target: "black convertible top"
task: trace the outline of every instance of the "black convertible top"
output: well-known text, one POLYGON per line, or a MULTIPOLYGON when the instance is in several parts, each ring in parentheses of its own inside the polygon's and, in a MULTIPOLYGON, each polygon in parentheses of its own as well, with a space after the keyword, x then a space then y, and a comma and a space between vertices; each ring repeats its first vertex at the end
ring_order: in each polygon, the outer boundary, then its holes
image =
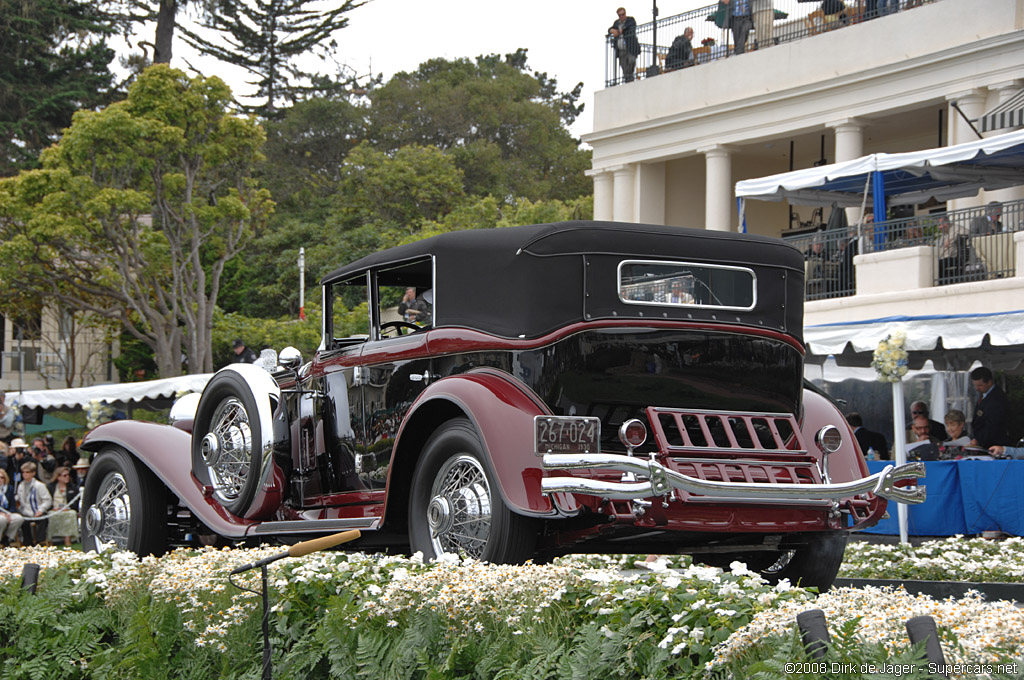
POLYGON ((613 318, 661 318, 736 323, 780 330, 800 339, 802 334, 803 284, 804 270, 802 253, 778 238, 669 226, 593 221, 574 221, 548 224, 452 232, 378 252, 337 269, 322 279, 326 285, 370 269, 379 269, 430 256, 434 258, 434 326, 466 326, 505 337, 536 337, 574 322, 613 318), (624 259, 662 260, 740 266, 753 270, 757 279, 757 305, 750 311, 725 311, 714 308, 653 308, 623 303, 617 293, 617 266, 624 259))

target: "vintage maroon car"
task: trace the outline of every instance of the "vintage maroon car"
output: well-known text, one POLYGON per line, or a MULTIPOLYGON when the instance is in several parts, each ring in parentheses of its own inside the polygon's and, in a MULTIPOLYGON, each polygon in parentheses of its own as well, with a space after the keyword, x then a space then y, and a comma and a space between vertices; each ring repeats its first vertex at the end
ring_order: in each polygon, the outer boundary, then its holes
POLYGON ((572 551, 687 553, 713 565, 739 559, 768 573, 827 587, 839 567, 849 529, 871 526, 886 510, 886 499, 912 503, 924 500, 921 463, 869 475, 850 429, 830 399, 808 388, 802 379, 803 263, 800 253, 778 239, 662 226, 593 222, 572 222, 446 234, 384 251, 343 267, 323 278, 323 341, 310 362, 286 348, 274 373, 252 365, 232 365, 216 373, 192 409, 178 404, 168 425, 121 420, 90 431, 82 447, 97 452, 84 490, 83 535, 87 548, 120 547, 146 554, 201 540, 297 539, 348 529, 364 530, 357 547, 462 554, 504 563, 572 551), (335 318, 362 302, 368 303, 368 334, 340 337, 335 318))

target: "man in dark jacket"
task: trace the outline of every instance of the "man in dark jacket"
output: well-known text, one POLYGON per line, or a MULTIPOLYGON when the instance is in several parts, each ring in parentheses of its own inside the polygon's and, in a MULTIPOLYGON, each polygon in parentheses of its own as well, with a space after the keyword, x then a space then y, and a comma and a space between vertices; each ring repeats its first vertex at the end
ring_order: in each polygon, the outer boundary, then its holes
POLYGON ((623 73, 623 80, 630 83, 634 78, 634 74, 637 58, 640 53, 640 45, 636 35, 636 22, 634 18, 626 15, 626 10, 621 7, 617 9, 617 19, 608 30, 608 34, 616 51, 616 55, 623 73))
POLYGON ((884 435, 878 432, 872 431, 863 426, 862 416, 858 413, 854 412, 849 414, 847 417, 848 424, 853 428, 855 437, 863 454, 867 456, 869 450, 873 449, 877 455, 878 459, 890 459, 888 443, 884 435))
POLYGON ((992 372, 986 367, 979 367, 971 372, 970 377, 979 396, 971 423, 971 445, 987 449, 992 445, 1006 445, 1009 441, 1007 422, 1007 397, 1000 387, 994 384, 992 372))
POLYGON ((695 62, 692 44, 692 40, 694 33, 692 27, 686 27, 683 33, 675 38, 670 47, 666 56, 666 70, 673 70, 693 65, 695 62))
POLYGON ((253 363, 256 361, 257 357, 256 353, 251 349, 247 347, 241 339, 235 339, 232 344, 234 355, 231 360, 231 363, 253 363))

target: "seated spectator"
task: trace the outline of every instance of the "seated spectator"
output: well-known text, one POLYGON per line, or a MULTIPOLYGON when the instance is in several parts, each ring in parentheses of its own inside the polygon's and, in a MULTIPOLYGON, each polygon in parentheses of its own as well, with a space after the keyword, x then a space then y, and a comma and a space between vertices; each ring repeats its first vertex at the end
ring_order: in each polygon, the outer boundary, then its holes
POLYGON ((686 27, 681 35, 677 36, 673 41, 666 55, 666 70, 672 70, 694 65, 696 63, 692 45, 692 40, 694 33, 692 27, 686 27))
POLYGON ((52 499, 54 511, 49 518, 47 533, 47 544, 52 545, 55 539, 62 539, 64 546, 71 546, 73 541, 77 541, 79 535, 77 510, 79 489, 77 481, 77 475, 72 475, 70 467, 62 466, 55 471, 55 481, 48 486, 52 499))
POLYGON ((970 256, 968 230, 962 222, 951 223, 947 214, 939 217, 938 230, 935 243, 937 249, 938 265, 938 277, 940 284, 962 280, 966 271, 970 256))
POLYGON ((993 201, 986 207, 984 215, 972 219, 970 229, 971 235, 985 235, 994 234, 1002 231, 1001 214, 1001 205, 998 201, 993 201))
POLYGON ((878 432, 872 431, 863 426, 862 416, 858 413, 854 412, 847 415, 847 421, 854 430, 854 434, 862 452, 865 456, 869 456, 868 451, 872 450, 875 452, 877 459, 890 459, 888 443, 884 435, 878 432))
POLYGON ((964 412, 954 409, 947 412, 944 418, 948 439, 942 443, 945 446, 970 446, 970 438, 966 433, 966 418, 964 412))
POLYGON ((45 541, 48 520, 43 518, 52 506, 52 499, 46 486, 36 478, 37 466, 34 461, 26 460, 21 466, 22 482, 17 486, 16 497, 19 511, 25 520, 23 527, 24 545, 37 545, 45 541))
POLYGON ((906 446, 907 460, 937 460, 939 456, 939 450, 938 446, 941 440, 931 437, 929 419, 921 415, 916 415, 912 422, 912 429, 914 440, 906 446))
POLYGON ((0 467, 0 540, 5 545, 16 547, 21 547, 20 531, 25 519, 16 510, 16 503, 15 488, 5 468, 0 467))
POLYGON ((912 431, 913 425, 913 420, 920 416, 926 419, 929 425, 929 437, 936 443, 940 443, 945 441, 949 438, 945 427, 937 421, 930 419, 928 405, 922 401, 916 401, 912 403, 910 408, 912 421, 910 427, 908 427, 908 442, 920 441, 920 438, 912 431))

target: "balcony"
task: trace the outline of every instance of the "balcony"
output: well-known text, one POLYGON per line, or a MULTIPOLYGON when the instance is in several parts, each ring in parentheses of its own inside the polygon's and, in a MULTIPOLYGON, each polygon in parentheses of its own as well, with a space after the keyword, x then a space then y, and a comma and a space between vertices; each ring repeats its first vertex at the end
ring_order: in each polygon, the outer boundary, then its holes
MULTIPOLYGON (((617 59, 614 39, 608 36, 605 47, 605 72, 606 88, 636 79, 650 78, 665 72, 694 66, 731 57, 736 53, 731 30, 719 28, 716 22, 717 4, 638 25, 635 34, 641 50, 636 59, 635 71, 632 77, 623 74, 617 59), (684 62, 671 47, 688 26, 694 33, 691 42, 694 54, 692 61, 684 62)), ((750 32, 746 47, 747 52, 822 34, 881 17, 876 9, 873 14, 868 8, 870 0, 844 0, 841 11, 826 15, 821 8, 835 1, 813 2, 797 0, 774 0, 773 21, 769 22, 765 16, 754 18, 754 27, 750 32), (758 37, 756 28, 760 25, 765 29, 766 39, 758 37)), ((898 0, 898 11, 904 11, 938 0, 898 0)))
POLYGON ((925 215, 833 229, 822 225, 817 229, 782 238, 805 253, 805 300, 811 301, 878 293, 1004 279, 1024 274, 1024 201, 991 202, 988 206, 951 211, 940 210, 925 215))

